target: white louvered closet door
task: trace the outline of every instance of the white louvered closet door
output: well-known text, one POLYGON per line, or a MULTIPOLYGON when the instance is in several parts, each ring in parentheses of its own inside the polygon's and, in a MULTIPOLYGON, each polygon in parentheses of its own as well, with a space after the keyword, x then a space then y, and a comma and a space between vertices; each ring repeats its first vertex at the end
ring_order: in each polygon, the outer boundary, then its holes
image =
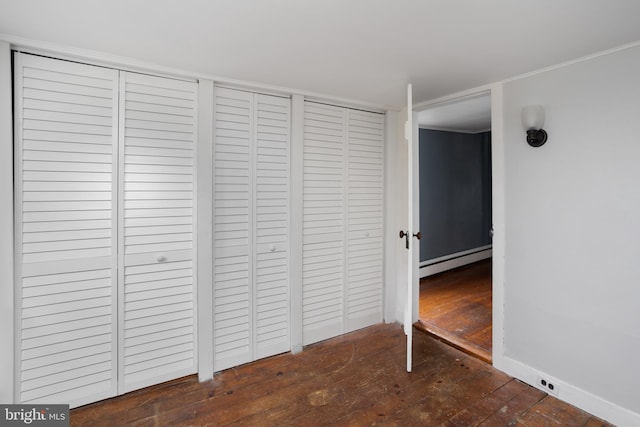
POLYGON ((117 391, 116 303, 116 205, 118 73, 113 70, 17 53, 14 57, 15 71, 15 145, 16 274, 18 350, 17 367, 17 401, 24 402, 68 403, 76 406, 115 395, 117 391))
POLYGON ((311 102, 306 102, 304 120, 303 211, 303 344, 308 344, 368 326, 382 321, 383 239, 383 115, 311 102))
POLYGON ((125 392, 196 372, 195 289, 194 196, 195 192, 194 171, 196 124, 197 87, 196 83, 125 72, 120 73, 120 130, 121 198, 120 221, 121 292, 120 317, 120 394, 125 392))
POLYGON ((305 345, 344 333, 345 283, 346 192, 345 187, 346 172, 347 118, 345 109, 311 102, 305 102, 304 119, 303 174, 303 343, 305 345))
POLYGON ((348 172, 347 259, 346 332, 362 328, 382 321, 383 253, 383 195, 384 150, 383 115, 355 110, 348 110, 348 172))
POLYGON ((290 99, 260 94, 254 94, 256 139, 254 200, 255 204, 255 223, 254 299, 255 303, 254 334, 254 360, 290 350, 289 307, 290 298, 288 276, 289 242, 288 222, 289 202, 289 163, 290 99))
POLYGON ((214 196, 214 369, 218 371, 257 359, 289 350, 288 221, 289 99, 218 87, 215 91, 214 196))
POLYGON ((250 153, 253 136, 252 125, 253 109, 252 94, 245 92, 216 87, 214 99, 214 240, 214 369, 217 371, 251 361, 251 347, 250 326, 252 322, 251 261, 250 249, 252 245, 250 222, 252 211, 250 204, 252 193, 250 187, 252 181, 250 153))

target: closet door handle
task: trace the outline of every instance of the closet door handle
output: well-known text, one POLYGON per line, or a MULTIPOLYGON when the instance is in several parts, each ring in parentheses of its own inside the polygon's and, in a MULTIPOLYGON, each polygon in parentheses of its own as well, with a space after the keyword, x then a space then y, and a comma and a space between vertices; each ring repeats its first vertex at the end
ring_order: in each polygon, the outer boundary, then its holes
POLYGON ((160 255, 156 258, 157 262, 163 262, 167 260, 167 259, 164 255, 160 255))

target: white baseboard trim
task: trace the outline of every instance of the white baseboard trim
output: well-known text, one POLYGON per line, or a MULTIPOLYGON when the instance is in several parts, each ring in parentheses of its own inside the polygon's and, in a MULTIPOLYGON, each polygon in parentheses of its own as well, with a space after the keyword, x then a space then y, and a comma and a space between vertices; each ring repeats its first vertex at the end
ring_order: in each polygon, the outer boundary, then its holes
POLYGON ((448 257, 449 259, 438 262, 438 260, 432 260, 421 263, 422 264, 427 264, 437 262, 437 263, 429 265, 420 265, 420 278, 426 277, 432 275, 445 271, 459 267, 488 258, 492 257, 492 251, 491 246, 489 246, 484 249, 485 247, 459 253, 448 257), (469 253, 466 256, 465 253, 469 253))
POLYGON ((640 414, 624 408, 563 381, 557 379, 549 375, 523 363, 505 356, 502 361, 501 368, 504 372, 528 384, 538 388, 537 383, 538 376, 542 376, 554 382, 558 388, 558 393, 557 398, 575 406, 620 427, 631 427, 640 426, 640 414))

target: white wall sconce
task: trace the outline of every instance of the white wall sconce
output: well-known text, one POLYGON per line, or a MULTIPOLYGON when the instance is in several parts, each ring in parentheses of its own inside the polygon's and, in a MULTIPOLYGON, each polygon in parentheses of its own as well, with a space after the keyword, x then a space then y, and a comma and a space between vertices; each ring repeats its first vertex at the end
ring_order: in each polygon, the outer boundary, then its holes
POLYGON ((523 126, 527 133, 526 139, 529 145, 533 147, 539 147, 545 144, 547 140, 547 132, 542 127, 544 123, 545 116, 543 107, 538 105, 523 107, 521 117, 523 126))

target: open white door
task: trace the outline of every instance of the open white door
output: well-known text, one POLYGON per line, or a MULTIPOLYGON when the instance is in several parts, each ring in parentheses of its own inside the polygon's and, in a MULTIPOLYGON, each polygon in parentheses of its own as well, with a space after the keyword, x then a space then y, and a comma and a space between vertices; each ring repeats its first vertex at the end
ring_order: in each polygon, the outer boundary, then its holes
POLYGON ((408 83, 407 90, 407 120, 405 124, 405 137, 407 141, 407 231, 400 231, 400 238, 405 237, 405 246, 408 251, 407 258, 407 269, 406 298, 404 309, 404 329, 407 339, 407 371, 411 373, 412 367, 412 333, 414 318, 414 293, 416 292, 418 279, 417 268, 417 258, 419 251, 415 245, 418 243, 414 239, 421 239, 421 233, 417 231, 418 226, 414 220, 414 210, 417 206, 416 200, 418 192, 418 183, 414 176, 417 172, 416 163, 415 163, 417 152, 416 139, 417 127, 414 121, 412 105, 412 85, 408 83))

